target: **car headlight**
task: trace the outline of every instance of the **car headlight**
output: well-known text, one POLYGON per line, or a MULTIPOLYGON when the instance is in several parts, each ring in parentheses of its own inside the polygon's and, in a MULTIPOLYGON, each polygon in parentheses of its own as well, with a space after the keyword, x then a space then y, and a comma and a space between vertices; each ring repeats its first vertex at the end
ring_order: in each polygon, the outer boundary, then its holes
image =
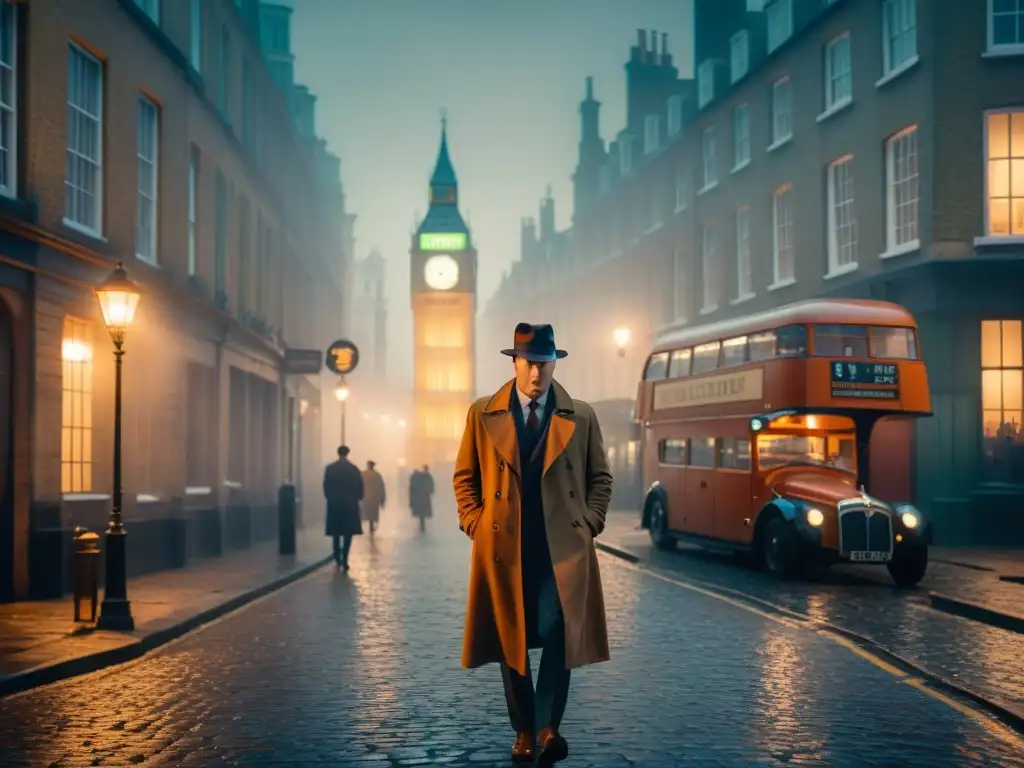
POLYGON ((919 523, 919 518, 916 513, 905 509, 901 514, 901 520, 904 526, 910 529, 916 528, 919 523))
POLYGON ((815 508, 807 509, 806 516, 807 523, 814 527, 820 527, 824 521, 824 515, 821 510, 815 508))

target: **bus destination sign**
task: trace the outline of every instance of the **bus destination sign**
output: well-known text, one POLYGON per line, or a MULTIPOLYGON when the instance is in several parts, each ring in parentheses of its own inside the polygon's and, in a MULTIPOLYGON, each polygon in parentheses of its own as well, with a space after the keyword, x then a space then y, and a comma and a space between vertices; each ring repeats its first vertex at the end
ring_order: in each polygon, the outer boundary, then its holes
POLYGON ((898 365, 888 364, 840 361, 832 361, 831 366, 831 384, 833 397, 851 397, 873 399, 897 399, 899 392, 899 384, 898 365))

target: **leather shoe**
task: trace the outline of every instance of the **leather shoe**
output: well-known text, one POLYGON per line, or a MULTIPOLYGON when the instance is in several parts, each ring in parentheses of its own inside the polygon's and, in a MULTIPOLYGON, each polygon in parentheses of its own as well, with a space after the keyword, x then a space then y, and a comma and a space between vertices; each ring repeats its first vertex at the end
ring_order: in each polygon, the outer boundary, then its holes
POLYGON ((566 741, 554 728, 543 728, 538 737, 537 744, 538 755, 536 764, 540 768, 546 768, 568 757, 568 746, 566 741))
POLYGON ((534 753, 533 748, 533 738, 532 733, 520 732, 512 746, 511 755, 512 762, 519 763, 532 762, 534 753))

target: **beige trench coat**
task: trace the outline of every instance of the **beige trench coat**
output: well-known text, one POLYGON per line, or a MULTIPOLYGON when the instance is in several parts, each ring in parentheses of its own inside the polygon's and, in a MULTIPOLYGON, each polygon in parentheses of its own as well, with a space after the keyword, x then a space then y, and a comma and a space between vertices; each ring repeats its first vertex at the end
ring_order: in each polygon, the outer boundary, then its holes
MULTIPOLYGON (((521 480, 515 418, 510 408, 514 381, 509 381, 493 397, 479 399, 470 407, 453 478, 461 529, 472 539, 471 570, 461 665, 470 669, 501 660, 521 674, 527 674, 527 644, 522 588, 520 526, 521 480)), ((599 425, 591 405, 571 398, 557 382, 552 384, 556 407, 549 422, 542 480, 542 493, 547 537, 565 622, 566 662, 568 669, 608 660, 609 653, 603 592, 593 538, 603 530, 611 498, 613 478, 609 469, 599 425)))

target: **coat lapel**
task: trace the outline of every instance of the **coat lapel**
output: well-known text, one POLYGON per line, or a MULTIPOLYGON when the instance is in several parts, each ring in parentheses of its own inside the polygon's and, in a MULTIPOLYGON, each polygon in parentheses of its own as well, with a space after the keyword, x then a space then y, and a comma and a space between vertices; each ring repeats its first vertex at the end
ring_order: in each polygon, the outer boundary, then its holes
POLYGON ((511 403, 512 388, 514 384, 514 380, 507 383, 490 399, 484 410, 483 426, 500 457, 509 466, 521 477, 521 469, 519 465, 519 455, 517 434, 514 415, 510 407, 511 403))
POLYGON ((543 470, 544 474, 565 450, 569 443, 576 428, 573 403, 568 394, 557 382, 552 382, 552 389, 555 399, 555 411, 550 418, 548 426, 543 470))

